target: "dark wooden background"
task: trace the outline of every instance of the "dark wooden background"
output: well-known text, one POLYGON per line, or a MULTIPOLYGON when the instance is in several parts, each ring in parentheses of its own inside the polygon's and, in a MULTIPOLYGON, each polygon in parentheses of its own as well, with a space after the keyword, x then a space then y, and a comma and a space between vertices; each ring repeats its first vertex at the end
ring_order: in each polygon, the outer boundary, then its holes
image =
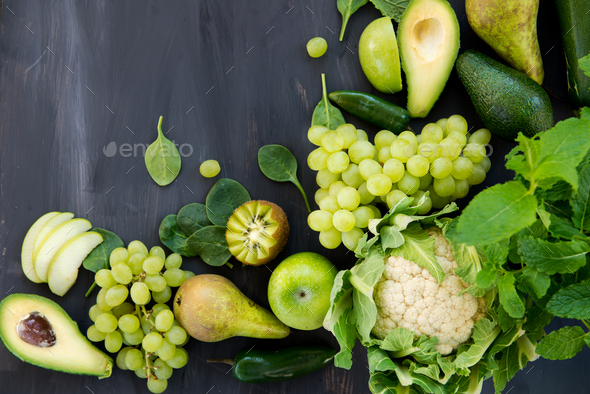
MULTIPOLYGON (((256 158, 259 147, 273 142, 287 146, 300 162, 299 176, 312 202, 315 189, 315 173, 306 167, 306 157, 313 148, 305 136, 313 110, 321 95, 320 72, 327 75, 328 90, 352 89, 376 93, 363 74, 356 56, 359 36, 366 25, 381 14, 369 3, 350 19, 344 42, 337 41, 341 20, 334 0, 184 1, 26 1, 6 0, 2 2, 0 99, 0 297, 17 292, 41 294, 60 303, 85 332, 91 322, 86 312, 96 299, 83 297, 94 278, 83 269, 71 291, 63 298, 51 294, 46 284, 35 284, 25 279, 20 266, 20 245, 30 225, 41 215, 51 210, 70 211, 120 235, 126 243, 138 238, 149 246, 159 245, 158 227, 162 218, 191 202, 202 202, 216 179, 203 179, 197 169, 206 158, 220 161, 223 176, 239 180, 254 198, 264 198, 283 206, 289 218, 292 234, 285 250, 266 267, 211 268, 198 259, 187 259, 184 267, 199 273, 217 273, 227 277, 256 302, 267 307, 266 289, 271 270, 284 258, 295 252, 314 251, 326 255, 341 269, 350 267, 355 259, 343 247, 331 252, 320 247, 316 233, 307 228, 305 204, 293 185, 273 183, 260 173, 256 158), (163 189, 150 180, 139 148, 137 155, 107 157, 102 150, 110 143, 149 144, 155 139, 157 119, 162 114, 168 137, 184 147, 182 169, 176 181, 163 189), (320 59, 311 59, 304 50, 307 40, 322 35, 328 42, 328 52, 320 59)), ((322 329, 311 332, 294 331, 290 337, 276 341, 235 338, 217 343, 189 342, 190 362, 170 378, 168 393, 368 393, 365 349, 357 344, 354 350, 354 364, 350 372, 330 366, 299 380, 282 383, 249 385, 236 381, 224 366, 206 364, 205 359, 232 357, 242 348, 276 348, 304 344, 336 344, 330 333, 322 329)), ((111 378, 103 380, 49 371, 22 362, 0 347, 0 393, 105 393, 147 392, 146 383, 131 372, 116 369, 111 378)), ((588 393, 590 354, 586 348, 576 359, 560 362, 540 360, 528 366, 508 386, 505 393, 588 393)), ((541 0, 539 17, 540 44, 545 64, 545 85, 560 97, 566 97, 565 64, 553 1, 541 0)), ((483 126, 462 86, 453 72, 446 89, 426 120, 413 120, 410 125, 417 131, 426 123, 458 112, 477 128, 483 126)), ((493 166, 488 179, 471 193, 511 177, 503 166, 503 157, 513 145, 493 138, 493 166)), ((462 0, 451 1, 461 24, 461 49, 474 48, 493 53, 468 27, 462 0)), ((564 100, 553 99, 556 121, 572 116, 572 110, 564 100)), ((346 119, 373 136, 377 129, 347 114, 346 119)), ((405 106, 406 91, 386 98, 405 106)), ((493 393, 491 382, 486 383, 484 393, 493 393)), ((566 323, 554 322, 553 329, 566 323)))

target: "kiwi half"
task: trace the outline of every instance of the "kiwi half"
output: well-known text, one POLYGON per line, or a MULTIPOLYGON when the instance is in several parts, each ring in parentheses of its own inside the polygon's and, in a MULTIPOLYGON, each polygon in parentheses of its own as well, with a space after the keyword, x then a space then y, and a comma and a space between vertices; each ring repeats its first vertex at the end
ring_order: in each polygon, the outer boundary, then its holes
POLYGON ((231 254, 238 260, 246 264, 255 266, 265 264, 274 259, 287 243, 289 232, 289 227, 285 213, 277 204, 262 200, 251 200, 237 208, 229 219, 227 225, 226 238, 231 254))

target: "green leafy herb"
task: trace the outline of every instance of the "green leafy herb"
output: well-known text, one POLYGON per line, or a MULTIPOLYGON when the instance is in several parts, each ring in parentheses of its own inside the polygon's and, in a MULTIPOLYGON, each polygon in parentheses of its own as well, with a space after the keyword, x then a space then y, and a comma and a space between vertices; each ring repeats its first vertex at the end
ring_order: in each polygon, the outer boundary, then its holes
POLYGON ((528 293, 534 294, 537 298, 541 298, 545 295, 551 284, 551 280, 549 274, 541 272, 530 266, 524 267, 522 276, 520 278, 520 282, 524 287, 528 293))
POLYGON ((192 203, 181 208, 177 215, 177 224, 180 230, 188 237, 198 230, 210 225, 212 225, 207 215, 207 210, 205 204, 196 203, 192 203))
POLYGON ((332 105, 328 99, 325 78, 325 74, 321 74, 322 84, 322 100, 317 105, 313 112, 311 124, 312 126, 317 125, 324 126, 331 130, 335 130, 339 126, 345 123, 344 118, 340 110, 332 105))
POLYGON ((564 360, 572 358, 582 350, 585 345, 585 340, 587 335, 580 326, 567 327, 567 326, 552 332, 541 340, 537 347, 538 354, 547 359, 554 360, 564 360))
MULTIPOLYGON (((98 233, 103 237, 103 242, 94 248, 83 261, 82 265, 88 270, 95 273, 102 269, 110 269, 110 255, 115 248, 124 247, 123 241, 114 233, 104 229, 98 228, 91 230, 98 233)), ((96 285, 95 281, 87 292, 85 296, 88 297, 96 285)))
POLYGON ((381 12, 383 16, 387 16, 393 19, 399 23, 410 1, 411 0, 371 0, 375 7, 381 12))
POLYGON ((188 239, 187 244, 191 250, 192 250, 197 254, 208 264, 212 266, 221 266, 227 263, 231 256, 225 236, 226 228, 219 226, 208 226, 198 230, 188 239))
POLYGON ((590 77, 590 54, 578 60, 578 64, 580 68, 584 73, 586 76, 590 77))
POLYGON ((590 164, 586 164, 581 170, 579 176, 579 187, 576 193, 574 193, 571 203, 572 209, 574 214, 572 219, 575 226, 582 232, 590 232, 590 164))
POLYGON ((573 273, 586 264, 586 259, 585 255, 590 251, 590 247, 587 243, 580 241, 573 241, 569 242, 563 241, 553 243, 529 236, 518 239, 518 252, 522 258, 526 259, 527 265, 541 272, 549 274, 561 273, 564 274, 573 273))
POLYGON ((402 233, 405 242, 398 248, 392 252, 402 256, 408 260, 413 261, 419 266, 427 269, 434 278, 440 283, 444 280, 445 274, 437 260, 434 253, 434 238, 429 236, 422 229, 417 223, 411 223, 406 230, 402 233))
POLYGON ((179 254, 186 257, 193 257, 198 254, 187 245, 187 236, 179 228, 177 222, 177 215, 167 215, 163 220, 159 228, 159 236, 162 243, 175 253, 179 254))
POLYGON ((258 161, 260 169, 266 177, 277 182, 292 182, 299 190, 303 196, 308 212, 312 212, 306 195, 297 177, 297 162, 295 157, 288 149, 281 145, 267 145, 260 148, 258 155, 258 161))
POLYGON ((342 16, 342 25, 339 40, 342 41, 348 21, 351 15, 355 12, 362 6, 368 3, 368 0, 337 0, 337 7, 342 16))
POLYGON ((498 283, 500 302, 506 311, 511 317, 519 319, 524 317, 525 310, 525 306, 522 300, 518 294, 515 287, 515 279, 513 273, 507 272, 498 279, 498 283))
POLYGON ((145 156, 145 163, 149 174, 156 183, 161 186, 166 186, 176 179, 180 171, 181 165, 181 158, 175 145, 170 140, 166 138, 162 132, 162 125, 163 117, 160 116, 158 126, 158 136, 155 142, 150 145, 146 151, 145 156))
POLYGON ((584 281, 584 282, 573 284, 557 291, 549 301, 546 307, 547 311, 555 316, 576 319, 586 319, 590 318, 590 281, 584 281))
POLYGON ((206 198, 206 204, 208 219, 215 225, 225 227, 229 218, 238 207, 251 200, 250 196, 245 188, 239 183, 233 180, 227 178, 223 178, 216 182, 209 192, 206 198))

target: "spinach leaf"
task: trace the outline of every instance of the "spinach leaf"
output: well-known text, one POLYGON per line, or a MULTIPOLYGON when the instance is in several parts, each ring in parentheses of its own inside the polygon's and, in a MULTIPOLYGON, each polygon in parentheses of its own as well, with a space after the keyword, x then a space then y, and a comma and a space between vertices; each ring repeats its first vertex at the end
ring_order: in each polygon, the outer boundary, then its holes
POLYGON ((211 225, 210 219, 208 219, 206 206, 204 204, 196 203, 192 203, 181 208, 177 215, 177 219, 176 219, 178 227, 187 237, 190 237, 193 233, 202 228, 211 225))
POLYGON ((331 130, 335 130, 339 125, 346 123, 340 110, 332 105, 328 99, 325 78, 325 74, 321 74, 322 84, 322 100, 317 105, 313 112, 311 126, 318 125, 324 126, 331 130))
MULTIPOLYGON (((110 255, 113 250, 119 247, 124 247, 123 241, 115 234, 107 230, 99 228, 91 230, 98 233, 103 237, 103 242, 94 248, 86 257, 82 263, 85 269, 95 273, 101 269, 106 269, 110 268, 110 255)), ((95 281, 87 292, 85 296, 88 297, 96 285, 95 281)))
POLYGON ((226 228, 219 226, 208 226, 198 230, 188 238, 188 246, 204 260, 208 264, 212 266, 221 266, 227 263, 231 256, 225 236, 226 228))
POLYGON ((342 41, 347 24, 349 19, 351 15, 355 12, 362 6, 368 3, 368 0, 337 0, 337 7, 342 16, 342 25, 339 40, 342 41))
POLYGON ((171 183, 179 174, 181 166, 181 159, 178 151, 175 145, 163 135, 161 127, 163 119, 161 115, 158 125, 158 138, 147 148, 145 155, 145 162, 148 172, 154 181, 161 186, 165 186, 171 183))
POLYGON ((306 204, 309 213, 311 213, 311 209, 306 194, 297 178, 297 161, 293 154, 285 147, 281 145, 268 145, 261 147, 258 153, 258 161, 260 169, 266 177, 277 182, 285 182, 289 181, 296 185, 302 194, 306 204))
POLYGON ((177 224, 177 215, 168 215, 163 220, 159 228, 159 236, 162 243, 174 252, 186 257, 193 257, 198 254, 187 245, 187 238, 183 232, 179 228, 177 224))
POLYGON ((209 192, 206 198, 206 204, 208 219, 215 225, 225 227, 229 218, 238 207, 251 200, 250 196, 245 188, 239 183, 233 180, 227 178, 223 178, 216 182, 209 192))
POLYGON ((371 0, 375 7, 381 12, 383 16, 387 16, 393 19, 399 23, 410 1, 411 0, 371 0))

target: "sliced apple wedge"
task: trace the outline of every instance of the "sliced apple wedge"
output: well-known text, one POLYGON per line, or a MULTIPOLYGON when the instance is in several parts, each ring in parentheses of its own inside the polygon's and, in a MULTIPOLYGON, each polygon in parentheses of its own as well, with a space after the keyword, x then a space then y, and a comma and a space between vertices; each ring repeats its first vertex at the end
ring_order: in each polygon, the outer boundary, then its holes
POLYGON ((72 219, 75 214, 67 212, 65 213, 61 213, 57 215, 47 222, 43 227, 37 236, 34 242, 33 249, 33 261, 34 257, 38 252, 47 235, 56 227, 67 221, 72 219))
POLYGON ((49 212, 41 217, 31 226, 24 239, 21 251, 21 263, 24 274, 30 280, 36 283, 42 283, 41 279, 37 276, 33 266, 33 250, 36 239, 42 229, 51 219, 60 214, 60 212, 49 212))
POLYGON ((90 231, 80 234, 72 238, 63 245, 55 255, 52 260, 48 269, 48 282, 50 290, 55 294, 62 296, 71 288, 77 279, 79 268, 86 257, 96 246, 103 242, 103 238, 99 233, 90 231))
POLYGON ((49 266, 53 258, 65 243, 76 236, 90 230, 92 226, 88 220, 78 218, 66 221, 53 229, 46 237, 38 252, 34 255, 33 264, 38 277, 45 282, 47 282, 47 275, 49 266))

